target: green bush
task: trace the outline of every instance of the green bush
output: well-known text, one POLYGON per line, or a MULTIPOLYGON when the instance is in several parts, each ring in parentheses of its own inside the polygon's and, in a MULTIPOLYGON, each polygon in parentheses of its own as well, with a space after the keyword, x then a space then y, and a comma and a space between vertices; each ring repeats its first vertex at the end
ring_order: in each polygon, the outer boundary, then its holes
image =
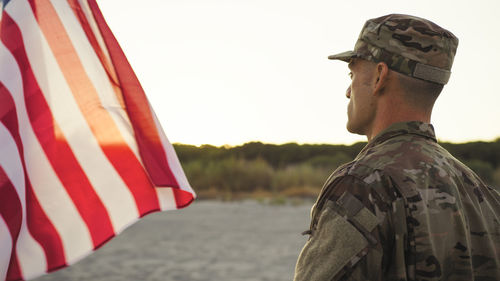
POLYGON ((249 161, 232 157, 215 161, 208 161, 198 160, 192 161, 184 165, 185 172, 192 186, 199 190, 207 190, 211 188, 215 188, 224 192, 249 192, 258 189, 269 189, 271 185, 271 180, 273 173, 273 168, 265 161, 261 159, 257 159, 249 161))
MULTIPOLYGON (((351 161, 367 143, 360 142, 349 146, 321 144, 316 145, 291 143, 280 145, 252 142, 240 146, 232 147, 227 146, 217 147, 209 145, 197 146, 178 144, 174 145, 187 177, 190 183, 202 198, 216 198, 228 200, 248 196, 267 197, 271 196, 306 197, 314 197, 332 171, 342 164, 351 161)), ((441 143, 445 148, 475 171, 486 183, 500 188, 500 138, 494 142, 477 142, 462 144, 441 143)))
POLYGON ((302 164, 298 165, 291 165, 283 169, 276 170, 272 178, 272 186, 273 190, 279 192, 289 188, 316 187, 321 187, 331 172, 330 169, 319 168, 315 168, 309 164, 302 164))
POLYGON ((328 169, 332 171, 336 169, 339 166, 352 160, 352 158, 345 153, 340 152, 332 155, 319 155, 311 158, 306 162, 316 168, 319 168, 328 169))

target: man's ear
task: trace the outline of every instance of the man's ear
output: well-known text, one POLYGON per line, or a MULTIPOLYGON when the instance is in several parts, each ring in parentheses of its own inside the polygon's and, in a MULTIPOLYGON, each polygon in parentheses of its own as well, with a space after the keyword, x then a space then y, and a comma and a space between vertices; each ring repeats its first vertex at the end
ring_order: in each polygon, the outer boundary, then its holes
POLYGON ((374 95, 379 95, 383 94, 383 91, 388 81, 388 74, 389 70, 387 64, 383 62, 380 62, 376 64, 375 68, 375 72, 374 91, 374 95))

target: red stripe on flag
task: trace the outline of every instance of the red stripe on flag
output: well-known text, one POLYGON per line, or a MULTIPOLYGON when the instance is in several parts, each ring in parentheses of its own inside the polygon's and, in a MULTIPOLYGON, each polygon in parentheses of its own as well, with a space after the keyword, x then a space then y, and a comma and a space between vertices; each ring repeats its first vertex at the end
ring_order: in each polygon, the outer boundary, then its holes
POLYGON ((192 193, 180 189, 174 188, 172 188, 173 193, 175 198, 176 204, 178 209, 186 207, 195 200, 192 193))
POLYGON ((11 257, 9 264, 6 280, 23 280, 22 275, 16 253, 17 252, 13 251, 13 255, 11 257))
POLYGON ((152 188, 151 183, 145 172, 143 167, 128 146, 105 146, 103 150, 112 163, 114 167, 127 185, 133 196, 139 212, 140 216, 151 212, 160 210, 159 202, 154 188, 152 188))
POLYGON ((87 75, 83 66, 62 23, 59 19, 49 0, 30 0, 29 2, 34 12, 37 6, 36 12, 45 16, 36 18, 61 69, 82 114, 105 155, 126 184, 135 199, 135 203, 140 214, 144 214, 153 210, 160 210, 157 194, 153 189, 143 167, 125 141, 109 113, 101 103, 98 93, 87 75))
POLYGON ((20 279, 20 273, 17 262, 16 253, 16 243, 20 231, 22 220, 22 207, 20 199, 14 186, 7 176, 3 168, 0 165, 0 193, 2 197, 0 208, 0 215, 6 223, 12 238, 12 247, 11 260, 8 271, 9 273, 7 279, 20 279))
POLYGON ((2 19, 3 23, 0 36, 6 47, 11 51, 17 62, 21 67, 24 92, 24 98, 31 124, 36 135, 46 155, 58 177, 61 181, 86 224, 90 233, 95 247, 110 239, 114 234, 109 216, 104 206, 92 187, 89 181, 72 152, 68 144, 54 120, 49 107, 39 87, 28 60, 19 28, 9 15, 5 14, 2 19))
POLYGON ((119 80, 128 115, 133 126, 141 157, 151 179, 155 186, 164 186, 180 188, 178 183, 169 166, 156 125, 145 94, 137 78, 124 54, 101 13, 95 0, 89 0, 88 2, 106 45, 119 80))

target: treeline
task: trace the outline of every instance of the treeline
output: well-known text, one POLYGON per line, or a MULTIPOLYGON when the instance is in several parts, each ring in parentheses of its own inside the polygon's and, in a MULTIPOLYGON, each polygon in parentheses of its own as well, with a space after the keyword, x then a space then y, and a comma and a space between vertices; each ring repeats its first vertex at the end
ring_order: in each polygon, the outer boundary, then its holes
MULTIPOLYGON (((341 164, 351 161, 367 143, 361 142, 352 145, 304 144, 289 143, 280 145, 266 144, 259 142, 251 142, 240 146, 230 147, 226 146, 218 147, 209 145, 197 146, 178 144, 174 144, 175 149, 190 183, 194 187, 200 198, 210 198, 231 199, 241 197, 272 197, 276 196, 297 197, 315 197, 329 174, 341 164)), ((500 138, 493 142, 473 142, 461 144, 441 143, 452 154, 480 175, 483 180, 492 186, 500 187, 500 138)))

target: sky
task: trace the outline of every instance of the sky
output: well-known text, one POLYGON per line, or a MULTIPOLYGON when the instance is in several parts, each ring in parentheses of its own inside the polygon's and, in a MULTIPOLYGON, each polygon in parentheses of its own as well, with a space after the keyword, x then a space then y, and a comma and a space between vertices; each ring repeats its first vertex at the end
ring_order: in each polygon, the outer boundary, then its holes
POLYGON ((366 141, 366 137, 349 133, 346 129, 348 101, 344 93, 350 83, 347 66, 344 62, 327 60, 327 56, 352 49, 365 20, 392 13, 409 14, 426 18, 451 31, 460 41, 449 81, 435 105, 432 120, 438 140, 458 143, 477 140, 490 141, 500 137, 500 57, 499 53, 500 1, 495 0, 393 1, 271 0, 119 0, 97 0, 100 8, 140 81, 170 141, 174 143, 224 145, 239 145, 252 141, 280 144, 289 142, 310 143, 350 144, 359 141, 366 141))

